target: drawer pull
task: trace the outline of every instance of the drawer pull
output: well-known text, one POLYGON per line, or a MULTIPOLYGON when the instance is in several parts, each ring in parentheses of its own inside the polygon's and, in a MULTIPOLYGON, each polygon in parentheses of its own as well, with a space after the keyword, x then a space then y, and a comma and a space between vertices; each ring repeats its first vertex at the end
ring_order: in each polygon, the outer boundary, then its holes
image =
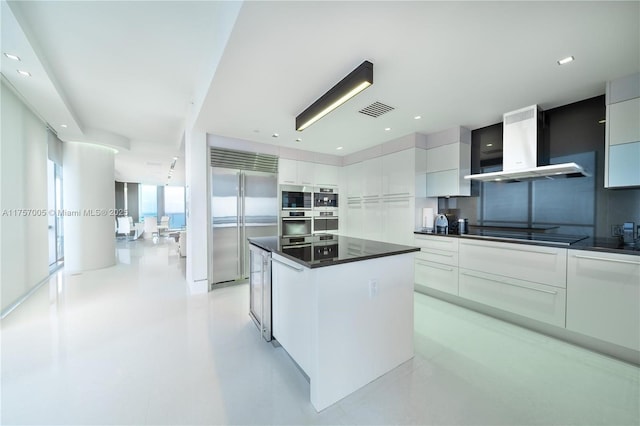
POLYGON ((486 277, 465 272, 461 272, 461 274, 478 278, 503 284, 509 285, 515 287, 531 290, 549 294, 556 295, 557 295, 557 292, 555 291, 546 290, 528 287, 515 284, 506 281, 498 280, 486 277))
POLYGON ((379 195, 365 195, 363 196, 361 197, 363 198, 379 198, 379 195))
POLYGON ((451 268, 443 267, 425 263, 418 261, 417 263, 422 266, 431 267, 431 268, 443 270, 448 272, 452 272, 454 270, 451 268))
POLYGON ((298 268, 290 265, 286 263, 281 261, 274 258, 270 258, 271 261, 282 265, 294 270, 298 272, 301 272, 305 269, 301 268, 298 268))
POLYGON ((479 244, 475 244, 464 241, 463 243, 461 240, 460 244, 463 245, 475 246, 479 247, 488 248, 498 249, 512 251, 519 251, 521 252, 532 253, 550 255, 556 256, 559 254, 557 253, 552 253, 544 251, 533 250, 519 249, 512 248, 496 247, 488 245, 479 244))
POLYGON ((592 260, 596 260, 603 261, 620 263, 636 265, 640 265, 640 262, 626 260, 597 257, 580 255, 574 255, 575 258, 592 260))
POLYGON ((436 252, 428 251, 424 249, 421 249, 422 252, 444 257, 449 257, 449 258, 453 257, 453 254, 444 254, 436 252))
POLYGON ((389 196, 408 196, 411 194, 408 192, 402 192, 400 193, 387 193, 382 195, 386 197, 389 196))

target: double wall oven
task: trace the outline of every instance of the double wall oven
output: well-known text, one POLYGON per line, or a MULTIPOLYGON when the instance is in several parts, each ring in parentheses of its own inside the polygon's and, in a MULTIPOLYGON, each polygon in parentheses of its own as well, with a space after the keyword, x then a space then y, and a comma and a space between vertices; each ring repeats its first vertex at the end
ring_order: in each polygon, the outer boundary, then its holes
POLYGON ((319 233, 335 233, 339 230, 338 213, 338 191, 334 188, 281 185, 281 237, 304 237, 319 233))

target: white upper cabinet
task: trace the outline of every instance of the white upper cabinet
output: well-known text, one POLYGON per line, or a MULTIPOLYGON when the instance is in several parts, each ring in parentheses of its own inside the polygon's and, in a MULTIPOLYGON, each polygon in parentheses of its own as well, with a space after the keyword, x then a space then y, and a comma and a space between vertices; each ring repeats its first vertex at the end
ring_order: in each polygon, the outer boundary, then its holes
POLYGON ((410 196, 414 194, 415 178, 415 148, 405 150, 389 154, 382 157, 382 196, 410 196))
POLYGON ((297 161, 288 159, 280 158, 278 165, 278 182, 281 184, 298 184, 297 169, 297 161))
POLYGON ((605 188, 616 188, 640 186, 640 73, 631 75, 607 83, 607 109, 605 141, 605 188))
POLYGON ((363 192, 363 184, 364 176, 363 172, 364 168, 364 162, 360 162, 349 165, 345 167, 346 171, 347 192, 347 196, 351 198, 356 197, 361 197, 363 192))
MULTIPOLYGON (((304 161, 281 158, 279 160, 278 173, 278 184, 311 186, 315 184, 315 169, 319 164, 304 161)), ((335 181, 337 182, 337 171, 335 181)))
POLYGON ((363 183, 363 189, 362 196, 366 198, 380 197, 381 193, 382 182, 381 171, 382 159, 379 157, 370 159, 363 161, 361 170, 363 183))
POLYGON ((315 164, 314 171, 314 182, 316 186, 325 187, 327 186, 332 187, 337 187, 339 180, 339 168, 336 166, 324 164, 315 164))
POLYGON ((464 179, 465 175, 470 174, 471 166, 471 132, 461 126, 438 133, 427 135, 426 182, 426 197, 451 196, 470 196, 470 182, 464 179))

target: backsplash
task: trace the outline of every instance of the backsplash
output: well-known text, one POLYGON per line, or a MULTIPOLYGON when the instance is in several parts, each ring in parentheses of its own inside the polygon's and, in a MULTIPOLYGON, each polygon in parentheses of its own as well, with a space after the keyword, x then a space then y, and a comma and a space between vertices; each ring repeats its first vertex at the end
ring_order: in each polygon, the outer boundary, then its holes
MULTIPOLYGON (((605 123, 598 123, 606 117, 605 99, 604 95, 545 111, 547 126, 544 137, 549 141, 550 163, 576 162, 590 172, 593 176, 543 181, 508 183, 491 182, 487 183, 474 182, 471 197, 439 198, 437 210, 457 209, 460 217, 469 218, 469 224, 507 226, 544 227, 557 227, 553 232, 565 234, 611 237, 613 225, 632 222, 640 226, 640 188, 608 190, 604 188, 605 138, 605 123)), ((472 131, 472 173, 487 172, 501 170, 502 122, 494 125, 472 131)))

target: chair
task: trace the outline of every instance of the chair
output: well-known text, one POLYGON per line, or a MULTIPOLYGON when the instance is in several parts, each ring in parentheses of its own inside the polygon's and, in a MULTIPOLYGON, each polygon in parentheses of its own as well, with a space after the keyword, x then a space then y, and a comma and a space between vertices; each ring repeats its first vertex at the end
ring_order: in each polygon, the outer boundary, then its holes
POLYGON ((131 218, 129 217, 118 217, 117 220, 118 225, 117 230, 117 235, 122 235, 129 236, 133 229, 130 222, 131 218))
POLYGON ((153 234, 158 234, 159 230, 158 232, 157 218, 152 216, 148 216, 144 218, 144 233, 143 235, 145 239, 149 239, 153 238, 153 234))
POLYGON ((160 223, 158 226, 159 236, 164 230, 164 232, 168 232, 169 228, 170 217, 168 216, 162 216, 161 219, 160 223))

